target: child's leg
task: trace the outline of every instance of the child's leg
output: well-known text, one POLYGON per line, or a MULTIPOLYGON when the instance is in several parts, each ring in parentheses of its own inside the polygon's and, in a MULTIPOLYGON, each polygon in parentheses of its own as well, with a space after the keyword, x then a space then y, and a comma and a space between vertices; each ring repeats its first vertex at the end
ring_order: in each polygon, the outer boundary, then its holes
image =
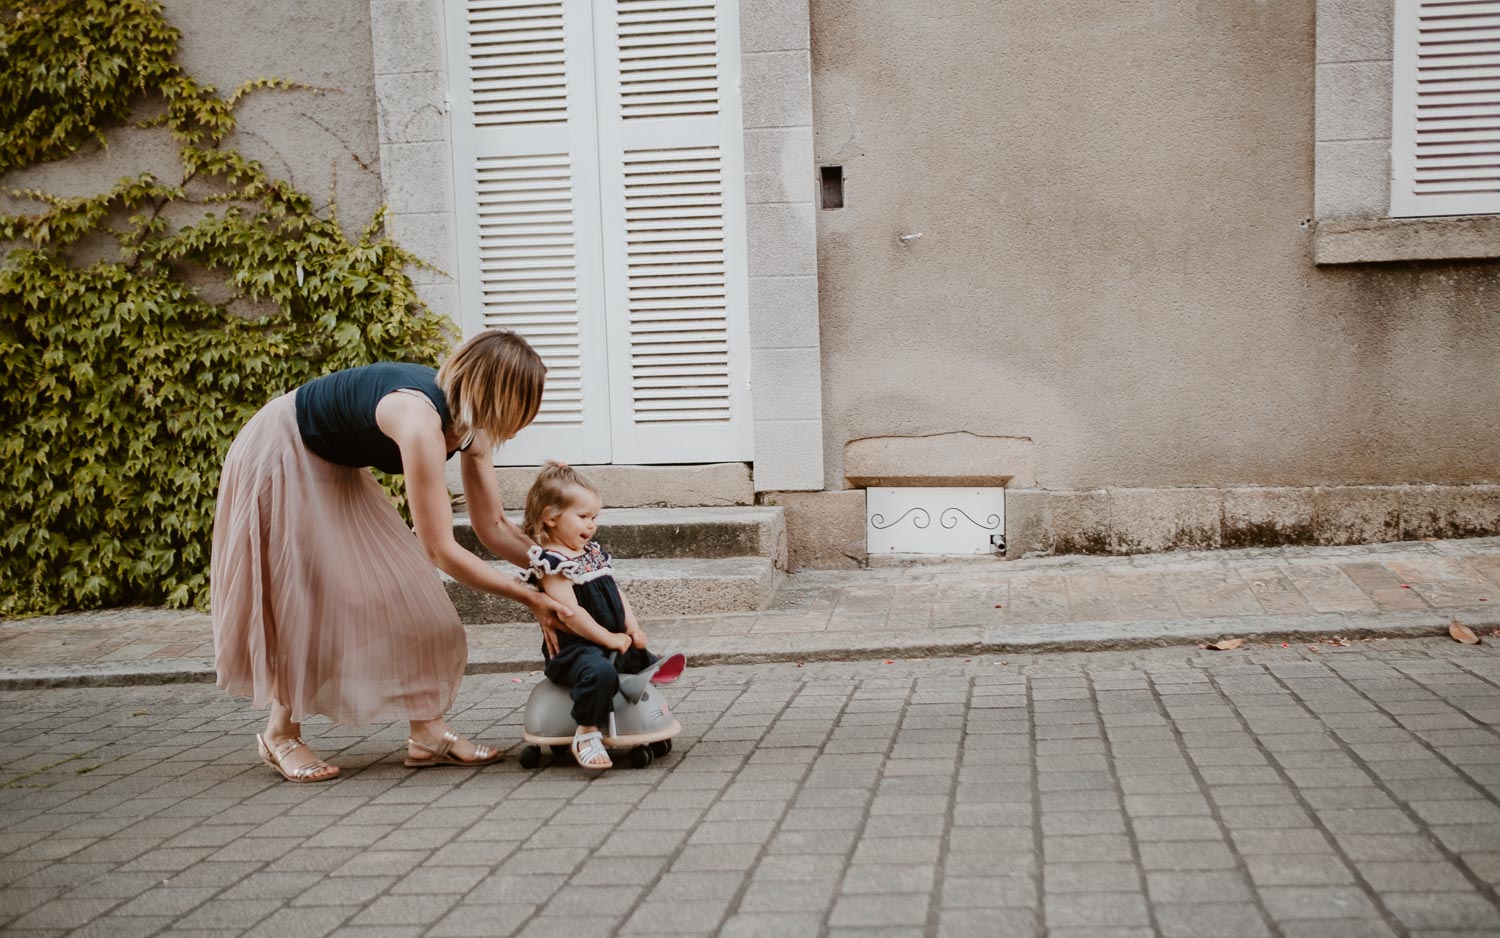
POLYGON ((571 713, 575 722, 581 727, 598 727, 604 725, 613 709, 613 699, 619 687, 618 672, 602 650, 593 647, 582 650, 573 660, 563 683, 569 684, 573 705, 571 713))

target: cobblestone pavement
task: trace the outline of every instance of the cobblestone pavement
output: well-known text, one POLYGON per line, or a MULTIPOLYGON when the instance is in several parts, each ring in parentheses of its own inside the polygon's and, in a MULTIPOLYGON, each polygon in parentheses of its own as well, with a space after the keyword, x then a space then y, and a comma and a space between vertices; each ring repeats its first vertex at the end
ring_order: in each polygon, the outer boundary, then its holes
MULTIPOLYGON (((0 693, 0 931, 17 935, 400 936, 674 934, 768 935, 1349 936, 1500 934, 1500 652, 1434 639, 1307 647, 1257 644, 1231 652, 1176 650, 697 668, 669 691, 685 730, 672 754, 644 769, 589 775, 570 765, 522 771, 514 759, 480 770, 401 767, 401 728, 305 727, 310 742, 346 769, 340 781, 313 786, 282 783, 253 757, 251 735, 260 717, 207 685, 57 690, 0 693)), ((454 725, 481 738, 514 743, 529 678, 487 674, 466 681, 454 725)))
MULTIPOLYGON (((763 612, 649 620, 652 641, 672 644, 700 660, 731 661, 921 651, 928 654, 1176 644, 1232 635, 1325 636, 1378 633, 1393 637, 1443 633, 1451 617, 1486 630, 1500 624, 1500 537, 1323 548, 1287 548, 1109 557, 1067 557, 802 573, 787 578, 773 607, 763 612)), ((127 609, 0 622, 0 686, 16 687, 62 679, 108 681, 212 680, 212 639, 206 615, 155 609, 127 609)), ((528 670, 535 666, 539 643, 534 625, 482 625, 469 627, 471 671, 528 670)))

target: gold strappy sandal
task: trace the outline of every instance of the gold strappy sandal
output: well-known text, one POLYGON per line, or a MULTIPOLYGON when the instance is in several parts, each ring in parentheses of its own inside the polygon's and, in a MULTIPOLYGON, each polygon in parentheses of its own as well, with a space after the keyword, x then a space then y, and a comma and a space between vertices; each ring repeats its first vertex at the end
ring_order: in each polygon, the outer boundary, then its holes
POLYGON ((503 751, 483 745, 475 744, 475 756, 471 759, 463 759, 451 753, 453 747, 461 738, 451 730, 446 732, 436 746, 430 746, 408 736, 408 744, 431 754, 428 758, 413 759, 408 752, 403 764, 408 767, 425 767, 435 765, 454 765, 474 767, 490 764, 499 761, 503 756, 503 751))
POLYGON ((272 749, 260 734, 256 734, 257 745, 260 759, 274 769, 288 781, 301 783, 327 781, 338 777, 339 769, 320 759, 298 767, 290 771, 283 766, 282 760, 294 750, 306 744, 299 738, 295 737, 285 740, 272 749), (332 773, 324 775, 318 774, 332 768, 332 773))

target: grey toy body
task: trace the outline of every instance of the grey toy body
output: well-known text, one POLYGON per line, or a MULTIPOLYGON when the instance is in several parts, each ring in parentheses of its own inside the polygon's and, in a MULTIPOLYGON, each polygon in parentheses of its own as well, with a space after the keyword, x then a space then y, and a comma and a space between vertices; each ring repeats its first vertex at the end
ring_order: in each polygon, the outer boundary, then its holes
MULTIPOLYGON (((614 698, 614 709, 607 726, 601 727, 604 745, 611 749, 630 749, 630 764, 640 768, 672 750, 670 740, 682 730, 660 689, 650 683, 651 671, 620 676, 620 688, 614 698)), ((542 745, 565 751, 571 745, 577 725, 571 715, 573 703, 569 690, 544 678, 533 689, 528 699, 523 722, 523 738, 529 745, 520 753, 520 765, 529 769, 539 765, 542 745)))

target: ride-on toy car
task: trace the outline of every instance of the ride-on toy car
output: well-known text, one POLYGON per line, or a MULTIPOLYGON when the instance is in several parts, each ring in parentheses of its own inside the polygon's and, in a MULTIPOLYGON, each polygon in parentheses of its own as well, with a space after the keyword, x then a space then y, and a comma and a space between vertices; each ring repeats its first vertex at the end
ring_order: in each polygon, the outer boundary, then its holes
MULTIPOLYGON (((605 747, 612 750, 628 750, 628 763, 635 768, 645 768, 656 757, 661 757, 672 751, 672 739, 682 731, 681 725, 673 716, 665 697, 655 683, 665 683, 676 678, 683 668, 682 655, 667 655, 640 674, 621 674, 608 727, 601 727, 605 747)), ((542 746, 549 747, 553 755, 568 754, 577 725, 571 717, 572 701, 569 690, 543 678, 533 689, 528 699, 524 717, 523 738, 527 744, 519 753, 519 765, 527 770, 540 766, 542 746)))

